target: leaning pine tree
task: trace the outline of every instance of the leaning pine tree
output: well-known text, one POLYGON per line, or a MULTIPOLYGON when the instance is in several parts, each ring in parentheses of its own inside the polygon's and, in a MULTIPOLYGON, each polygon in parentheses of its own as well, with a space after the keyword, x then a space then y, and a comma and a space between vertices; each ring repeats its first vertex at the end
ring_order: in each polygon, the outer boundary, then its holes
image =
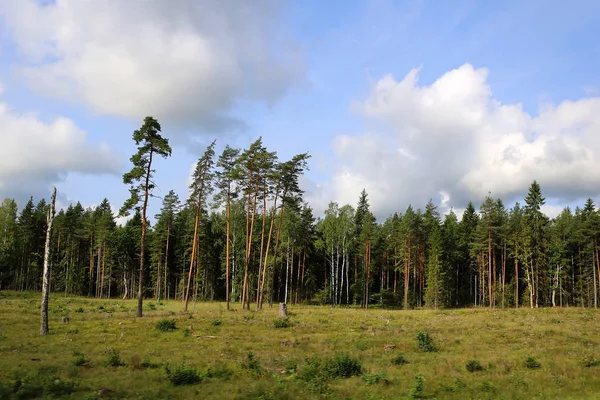
POLYGON ((142 317, 143 289, 145 239, 146 233, 146 217, 148 201, 155 186, 152 180, 154 170, 151 169, 154 155, 159 155, 167 159, 171 154, 171 148, 168 143, 168 139, 164 138, 160 135, 161 127, 157 120, 149 116, 145 118, 144 123, 141 128, 133 132, 133 139, 138 147, 138 151, 130 159, 133 165, 131 170, 123 175, 123 183, 131 185, 130 190, 131 197, 124 204, 120 211, 119 216, 127 216, 132 209, 142 202, 142 227, 140 249, 140 261, 137 317, 142 317), (139 195, 143 195, 142 199, 139 195))

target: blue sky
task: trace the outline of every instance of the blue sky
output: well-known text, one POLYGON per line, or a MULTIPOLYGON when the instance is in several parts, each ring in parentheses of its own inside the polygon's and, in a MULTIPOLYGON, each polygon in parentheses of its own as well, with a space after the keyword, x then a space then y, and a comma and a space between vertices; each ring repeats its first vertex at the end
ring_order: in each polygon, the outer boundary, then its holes
POLYGON ((174 146, 173 157, 156 164, 159 195, 173 188, 184 198, 190 170, 202 148, 216 137, 219 151, 227 144, 244 148, 258 136, 283 159, 307 150, 313 157, 304 184, 307 199, 318 213, 330 200, 355 204, 360 191, 366 186, 375 213, 382 218, 411 204, 421 207, 431 198, 443 209, 463 209, 469 199, 478 204, 488 191, 511 204, 522 197, 534 178, 549 192, 548 214, 554 214, 565 204, 579 204, 588 195, 600 201, 600 141, 596 133, 600 127, 600 3, 593 1, 487 1, 293 1, 289 2, 255 1, 239 12, 238 2, 175 1, 167 13, 163 1, 151 1, 141 15, 136 9, 141 3, 59 1, 36 7, 34 1, 0 1, 0 103, 6 106, 0 118, 9 128, 0 138, 7 143, 35 129, 0 160, 0 195, 19 199, 46 196, 52 183, 57 185, 62 204, 79 200, 85 205, 97 204, 106 196, 117 209, 129 193, 120 180, 135 149, 130 136, 148 113, 157 117, 174 146), (27 144, 38 139, 42 141, 78 140, 78 146, 30 150, 27 144), (67 134, 51 124, 61 116, 73 122, 67 134), (145 47, 135 32, 148 32, 145 47), (138 20, 132 29, 126 22, 130 14, 138 20), (416 68, 418 80, 404 80, 416 68), (506 158, 517 151, 519 160, 506 158), (109 148, 103 152, 98 149, 102 142, 109 148), (405 158, 393 149, 402 147, 405 158))

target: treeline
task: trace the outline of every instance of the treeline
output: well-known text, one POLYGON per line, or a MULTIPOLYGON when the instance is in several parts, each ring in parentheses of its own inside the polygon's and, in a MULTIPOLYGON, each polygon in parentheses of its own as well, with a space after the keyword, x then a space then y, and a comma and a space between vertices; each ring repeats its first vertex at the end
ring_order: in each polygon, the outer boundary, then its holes
MULTIPOLYGON (((183 300, 218 300, 237 302, 244 308, 263 308, 263 304, 312 302, 321 304, 396 307, 455 307, 474 306, 506 307, 568 306, 597 307, 600 266, 597 237, 600 230, 600 215, 591 199, 573 212, 568 208, 552 221, 540 211, 545 201, 539 185, 534 180, 523 203, 507 208, 501 200, 488 196, 478 209, 470 202, 460 221, 453 212, 442 217, 431 200, 423 210, 410 206, 379 224, 370 210, 367 193, 363 190, 356 206, 330 203, 323 218, 316 219, 311 208, 305 202, 297 181, 307 168, 308 154, 300 154, 283 162, 258 139, 247 149, 225 148, 217 158, 213 142, 198 162, 188 199, 181 199, 171 190, 162 199, 162 206, 152 225, 143 219, 145 189, 150 196, 155 183, 138 172, 142 186, 132 188, 132 197, 121 211, 133 210, 132 218, 118 227, 108 199, 89 209, 78 203, 58 212, 54 224, 51 255, 51 291, 97 297, 135 297, 140 286, 144 298, 183 300)), ((44 199, 36 203, 32 197, 21 210, 13 199, 5 199, 0 206, 0 289, 40 290, 48 205, 44 199)), ((135 181, 128 172, 124 180, 128 185, 135 181)), ((152 175, 149 162, 140 170, 152 175)), ((139 158, 133 157, 134 171, 139 158)))

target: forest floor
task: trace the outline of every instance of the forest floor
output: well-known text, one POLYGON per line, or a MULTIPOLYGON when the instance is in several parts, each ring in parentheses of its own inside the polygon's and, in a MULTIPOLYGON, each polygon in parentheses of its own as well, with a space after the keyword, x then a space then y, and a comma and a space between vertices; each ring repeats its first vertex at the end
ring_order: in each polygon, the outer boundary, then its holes
POLYGON ((258 312, 241 310, 237 302, 228 313, 224 303, 190 303, 190 313, 182 313, 182 303, 177 301, 144 302, 144 318, 135 318, 136 301, 78 298, 52 294, 50 298, 50 336, 39 337, 39 293, 0 292, 0 398, 151 399, 233 398, 290 399, 325 398, 362 399, 441 398, 566 399, 600 399, 600 313, 596 310, 575 308, 507 309, 411 310, 365 309, 289 305, 289 325, 278 319, 276 307, 258 312))

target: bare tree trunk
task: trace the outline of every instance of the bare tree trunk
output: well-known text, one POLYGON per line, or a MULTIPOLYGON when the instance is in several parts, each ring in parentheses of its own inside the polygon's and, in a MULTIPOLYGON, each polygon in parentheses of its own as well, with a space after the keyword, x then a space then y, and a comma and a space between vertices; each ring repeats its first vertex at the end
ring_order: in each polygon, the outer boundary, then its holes
POLYGON ((48 320, 49 272, 50 272, 49 264, 50 256, 50 249, 52 229, 55 213, 56 187, 53 187, 52 191, 50 207, 47 217, 47 230, 46 235, 44 256, 43 273, 42 290, 41 313, 40 335, 44 336, 49 333, 48 320))

